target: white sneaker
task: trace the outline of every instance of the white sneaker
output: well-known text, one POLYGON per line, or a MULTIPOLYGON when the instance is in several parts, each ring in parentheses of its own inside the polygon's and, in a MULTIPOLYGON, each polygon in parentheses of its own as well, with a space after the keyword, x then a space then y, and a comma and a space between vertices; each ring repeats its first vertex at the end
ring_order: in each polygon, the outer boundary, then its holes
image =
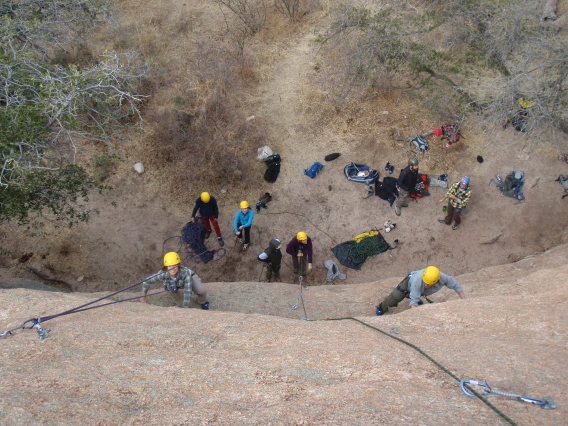
POLYGON ((243 251, 247 250, 247 249, 249 245, 250 244, 246 244, 246 242, 243 246, 243 251))
POLYGON ((237 238, 237 239, 239 243, 243 243, 243 242, 242 238, 237 238))

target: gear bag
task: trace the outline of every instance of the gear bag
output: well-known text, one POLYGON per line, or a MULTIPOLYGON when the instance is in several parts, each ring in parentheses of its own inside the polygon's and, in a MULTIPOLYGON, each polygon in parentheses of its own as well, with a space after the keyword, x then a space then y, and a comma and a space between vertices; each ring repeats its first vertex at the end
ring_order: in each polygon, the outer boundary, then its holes
POLYGON ((312 166, 308 169, 304 169, 304 174, 308 176, 313 179, 317 176, 318 173, 322 170, 324 166, 320 163, 318 162, 314 162, 312 166))
POLYGON ((427 151, 429 150, 429 145, 426 139, 419 135, 410 139, 410 143, 411 143, 423 154, 427 151))
POLYGON ((554 181, 558 181, 561 184, 564 189, 566 193, 566 194, 562 196, 562 200, 563 199, 566 197, 568 197, 568 177, 563 177, 565 176, 561 175, 554 181))

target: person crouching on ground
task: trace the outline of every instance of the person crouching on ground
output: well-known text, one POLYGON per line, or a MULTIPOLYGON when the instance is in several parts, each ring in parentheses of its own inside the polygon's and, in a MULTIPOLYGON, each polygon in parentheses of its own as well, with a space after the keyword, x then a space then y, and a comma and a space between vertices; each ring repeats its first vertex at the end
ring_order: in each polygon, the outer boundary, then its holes
POLYGON ((454 221, 454 225, 451 229, 456 230, 459 226, 461 222, 461 214, 467 205, 471 197, 471 193, 470 180, 468 176, 464 176, 461 181, 453 184, 449 189, 445 197, 438 202, 442 203, 446 198, 448 199, 447 214, 444 219, 438 219, 439 222, 449 225, 454 221))
POLYGON ((164 285, 165 289, 175 293, 179 289, 184 289, 183 307, 188 308, 190 304, 193 291, 197 296, 196 303, 200 304, 203 310, 209 310, 209 303, 207 300, 207 292, 201 282, 200 278, 190 269, 181 265, 181 260, 179 254, 175 252, 167 252, 164 257, 164 263, 162 271, 144 281, 142 287, 142 295, 139 299, 141 303, 147 303, 146 296, 151 285, 161 281, 164 285))
POLYGON ((243 236, 244 238, 243 250, 247 250, 250 243, 250 230, 254 216, 254 212, 250 207, 248 201, 240 201, 240 208, 237 212, 235 216, 233 225, 235 234, 239 242, 239 243, 243 243, 243 236))
POLYGON ((205 239, 209 238, 211 231, 211 225, 213 226, 220 246, 224 246, 224 242, 222 238, 218 222, 219 211, 216 199, 207 192, 202 192, 200 196, 196 199, 194 208, 192 214, 191 222, 194 222, 197 211, 199 212, 206 230, 205 239))
POLYGON ((269 244, 268 248, 258 256, 258 260, 262 262, 267 264, 266 275, 266 282, 270 282, 273 274, 276 282, 281 282, 280 275, 280 271, 282 258, 281 247, 281 243, 279 239, 272 239, 269 244))
POLYGON ((312 245, 312 241, 305 232, 301 231, 287 244, 286 252, 292 256, 293 268, 294 274, 298 274, 299 271, 301 276, 306 276, 311 272, 312 268, 313 252, 312 245))
POLYGON ((415 308, 423 304, 421 297, 430 295, 436 293, 444 286, 455 291, 462 300, 466 297, 462 285, 452 277, 443 273, 435 266, 428 266, 426 269, 410 272, 406 278, 400 282, 398 286, 376 307, 376 315, 382 315, 387 312, 390 307, 395 307, 406 298, 410 298, 410 307, 415 308))
POLYGON ((397 183, 397 187, 399 195, 395 204, 395 214, 400 217, 401 214, 401 207, 408 207, 409 196, 410 192, 414 191, 418 180, 419 162, 417 158, 410 158, 408 161, 408 166, 401 171, 397 183))

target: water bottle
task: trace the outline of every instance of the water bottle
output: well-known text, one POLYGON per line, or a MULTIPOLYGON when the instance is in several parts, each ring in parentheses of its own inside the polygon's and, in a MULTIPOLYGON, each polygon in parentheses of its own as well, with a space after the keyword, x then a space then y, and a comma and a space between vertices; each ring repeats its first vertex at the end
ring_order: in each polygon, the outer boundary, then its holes
POLYGON ((498 182, 501 183, 503 182, 502 177, 501 179, 500 175, 496 174, 498 175, 495 176, 498 182))

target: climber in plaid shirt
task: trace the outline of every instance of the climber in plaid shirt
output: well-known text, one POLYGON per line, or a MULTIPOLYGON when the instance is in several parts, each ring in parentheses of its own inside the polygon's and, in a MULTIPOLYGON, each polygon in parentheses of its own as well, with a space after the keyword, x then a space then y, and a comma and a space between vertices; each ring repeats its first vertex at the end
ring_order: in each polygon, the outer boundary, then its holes
POLYGON ((450 187, 445 196, 439 203, 443 202, 446 198, 448 199, 447 214, 444 219, 438 219, 439 222, 449 225, 454 221, 454 225, 451 229, 456 230, 459 226, 461 222, 461 213, 467 205, 471 197, 470 177, 464 176, 460 182, 455 183, 450 187))
POLYGON ((162 272, 158 273, 144 281, 142 287, 142 295, 140 298, 140 303, 147 303, 146 299, 146 295, 151 285, 158 282, 162 282, 166 290, 176 293, 178 289, 184 289, 183 307, 188 308, 191 301, 192 292, 195 292, 197 296, 197 303, 201 305, 202 309, 209 310, 209 303, 207 300, 207 292, 203 286, 199 277, 190 269, 181 265, 181 260, 177 252, 168 252, 164 257, 164 264, 162 272))

